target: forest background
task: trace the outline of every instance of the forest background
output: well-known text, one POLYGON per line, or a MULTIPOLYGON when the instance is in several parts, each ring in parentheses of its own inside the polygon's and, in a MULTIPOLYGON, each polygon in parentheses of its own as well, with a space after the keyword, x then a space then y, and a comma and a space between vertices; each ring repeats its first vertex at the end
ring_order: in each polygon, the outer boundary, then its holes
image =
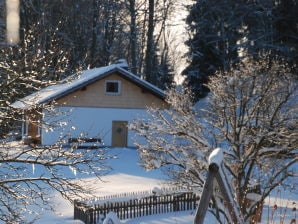
MULTIPOLYGON (((209 90, 205 86, 211 75, 220 70, 227 70, 244 58, 250 56, 257 58, 261 54, 268 54, 272 57, 279 57, 294 65, 297 61, 297 18, 296 13, 298 8, 296 0, 271 0, 255 1, 245 0, 197 1, 155 0, 62 0, 46 1, 36 0, 6 1, 11 3, 15 2, 19 12, 19 41, 13 45, 5 43, 6 17, 6 7, 5 0, 0 0, 1 15, 0 19, 1 49, 0 58, 2 65, 6 63, 20 74, 33 77, 42 82, 32 83, 32 88, 13 97, 10 101, 36 90, 51 82, 57 81, 81 69, 105 66, 112 63, 121 58, 125 58, 128 62, 130 71, 163 89, 175 85, 174 78, 179 74, 185 75, 184 84, 191 87, 197 98, 204 97, 209 90)), ((3 65, 1 70, 6 70, 3 65)))
MULTIPOLYGON (((11 110, 10 106, 12 102, 46 86, 53 84, 77 71, 111 64, 122 58, 127 60, 130 71, 163 89, 175 86, 174 78, 180 75, 184 77, 182 85, 190 87, 194 101, 206 96, 212 86, 211 77, 218 72, 229 72, 238 64, 248 59, 257 60, 265 55, 268 59, 265 67, 252 63, 252 68, 259 68, 257 75, 264 81, 268 76, 263 79, 264 71, 276 71, 277 77, 270 83, 273 87, 286 84, 275 80, 285 80, 297 88, 297 51, 298 27, 297 18, 298 5, 296 0, 198 0, 185 3, 175 0, 19 0, 0 0, 0 139, 8 139, 9 135, 21 118, 11 110), (7 3, 17 3, 17 15, 19 19, 18 34, 18 42, 6 38, 8 9, 7 3), (273 59, 280 61, 288 73, 294 74, 294 79, 286 79, 284 69, 271 70, 273 59), (185 26, 185 32, 179 31, 185 26), (182 24, 176 23, 182 20, 182 24)), ((16 154, 10 153, 20 148, 4 146, 1 152, 1 166, 7 166, 8 174, 15 170, 15 177, 22 178, 21 167, 14 167, 16 161, 22 163, 37 162, 48 167, 55 164, 45 163, 40 157, 33 160, 32 156, 39 156, 53 151, 53 149, 34 149, 16 154), (24 160, 26 153, 30 155, 24 160)), ((69 161, 71 166, 81 163, 97 163, 87 155, 78 162, 73 160, 76 152, 65 159, 66 153, 59 152, 56 157, 57 161, 69 161)), ((284 136, 294 136, 289 145, 295 154, 290 154, 290 158, 297 158, 297 141, 294 137, 296 125, 288 127, 293 135, 275 130, 283 135, 278 144, 288 139, 284 136)), ((66 178, 57 185, 47 178, 46 181, 63 194, 63 186, 70 183, 66 178)), ((11 187, 5 178, 7 174, 4 170, 1 177, 1 189, 10 191, 11 187)), ((276 115, 270 110, 270 99, 266 99, 264 106, 255 108, 268 109, 265 114, 276 115)), ((235 90, 240 89, 240 93, 247 85, 234 81, 235 90)), ((223 93, 229 93, 231 85, 224 89, 223 93)), ((10 179, 18 188, 17 178, 10 179)), ((242 72, 253 71, 249 65, 242 72)), ((188 103, 190 93, 181 104, 188 103)), ((222 89, 213 87, 213 93, 222 89)), ((240 130, 236 125, 233 134, 240 130)), ((264 97, 272 96, 265 91, 264 97)), ((266 131, 271 131, 271 122, 266 131)), ((36 195, 44 190, 36 190, 36 195)), ((237 93, 228 96, 238 97, 237 93)), ((214 106, 223 106, 219 102, 214 106)), ((266 82, 259 82, 266 87, 266 82)), ((224 106, 234 105, 229 102, 224 106)), ((224 97, 221 102, 230 98, 224 97)), ((298 121, 292 117, 293 123, 298 121)), ((8 209, 16 207, 8 205, 8 209)), ((281 107, 276 104, 279 112, 281 107)), ((25 204, 28 197, 24 197, 25 204)), ((218 109, 217 112, 226 111, 218 109)), ((231 102, 236 102, 233 97, 231 102)))

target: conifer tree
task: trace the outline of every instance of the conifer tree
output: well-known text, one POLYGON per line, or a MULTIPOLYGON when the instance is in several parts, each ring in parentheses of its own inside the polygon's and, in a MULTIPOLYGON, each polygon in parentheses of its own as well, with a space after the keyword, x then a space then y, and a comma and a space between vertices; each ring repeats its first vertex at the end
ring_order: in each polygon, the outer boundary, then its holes
POLYGON ((247 57, 251 56, 257 58, 264 54, 268 55, 272 58, 282 58, 292 65, 297 64, 297 41, 298 37, 297 22, 297 2, 293 0, 287 0, 275 1, 271 0, 257 1, 242 0, 234 1, 225 1, 227 0, 213 1, 196 0, 189 10, 189 14, 186 21, 189 29, 190 38, 186 43, 189 48, 188 59, 189 57, 189 66, 183 71, 186 76, 186 85, 190 86, 197 98, 204 96, 209 90, 205 85, 216 71, 228 71, 232 65, 247 57))

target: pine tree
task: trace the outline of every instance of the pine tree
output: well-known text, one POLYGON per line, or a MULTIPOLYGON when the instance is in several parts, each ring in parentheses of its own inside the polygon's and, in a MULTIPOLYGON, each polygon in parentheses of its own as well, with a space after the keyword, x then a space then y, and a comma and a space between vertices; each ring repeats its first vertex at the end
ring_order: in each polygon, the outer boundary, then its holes
POLYGON ((186 84, 191 87, 197 98, 205 96, 209 89, 205 85, 208 81, 210 75, 214 74, 215 71, 228 69, 230 65, 238 61, 237 49, 237 42, 241 37, 240 29, 242 24, 241 16, 242 8, 241 3, 236 1, 228 1, 224 0, 218 1, 208 1, 198 0, 191 8, 188 16, 186 22, 189 28, 190 38, 186 43, 189 48, 189 52, 188 54, 190 62, 188 67, 183 72, 186 77, 186 84))
POLYGON ((298 19, 297 15, 298 9, 298 4, 296 0, 283 0, 278 2, 280 3, 274 8, 272 12, 274 20, 273 19, 273 24, 275 28, 275 39, 278 49, 278 54, 284 58, 291 64, 298 64, 298 55, 297 51, 298 43, 298 19))
POLYGON ((257 58, 263 55, 270 55, 271 58, 282 58, 292 65, 297 64, 297 39, 298 37, 297 18, 296 14, 298 5, 295 0, 287 0, 275 1, 271 0, 253 1, 248 0, 234 1, 221 0, 219 1, 212 1, 197 0, 195 4, 190 8, 190 12, 186 22, 189 28, 190 38, 186 43, 189 48, 189 65, 184 71, 186 78, 186 84, 191 87, 197 97, 204 96, 209 90, 203 85, 209 82, 209 76, 220 70, 228 71, 232 65, 244 58, 251 56, 257 58))

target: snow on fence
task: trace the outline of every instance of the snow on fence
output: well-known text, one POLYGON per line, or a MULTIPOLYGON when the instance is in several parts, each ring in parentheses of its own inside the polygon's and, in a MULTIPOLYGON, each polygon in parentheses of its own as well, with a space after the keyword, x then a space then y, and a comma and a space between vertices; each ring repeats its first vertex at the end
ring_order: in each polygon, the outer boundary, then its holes
POLYGON ((82 221, 87 224, 96 224, 97 220, 101 220, 111 211, 115 212, 120 220, 129 219, 156 214, 166 213, 179 211, 192 210, 196 209, 196 205, 198 200, 198 196, 191 191, 179 191, 181 192, 172 193, 160 194, 160 192, 154 192, 148 196, 149 192, 143 192, 141 195, 137 193, 127 193, 112 197, 104 197, 101 201, 99 197, 96 201, 98 202, 92 201, 89 204, 86 200, 82 201, 75 201, 74 206, 74 219, 78 219, 82 221), (124 196, 128 196, 125 200, 124 196))

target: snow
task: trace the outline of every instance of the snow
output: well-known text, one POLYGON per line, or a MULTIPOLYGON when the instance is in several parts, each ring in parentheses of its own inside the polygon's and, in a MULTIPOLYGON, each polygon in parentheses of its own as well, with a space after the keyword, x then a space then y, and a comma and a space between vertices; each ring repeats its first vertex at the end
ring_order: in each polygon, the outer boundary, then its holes
POLYGON ((208 159, 209 165, 214 164, 215 164, 219 167, 221 166, 223 159, 223 149, 219 148, 217 148, 213 150, 210 155, 208 159))
MULTIPOLYGON (((138 159, 136 155, 136 149, 120 148, 116 148, 111 150, 110 148, 111 154, 117 155, 118 159, 112 159, 108 161, 108 165, 112 167, 113 171, 107 175, 102 177, 102 181, 94 179, 94 185, 98 189, 96 189, 95 193, 98 197, 102 196, 117 195, 122 193, 131 192, 150 191, 155 188, 161 188, 167 186, 166 178, 160 171, 154 170, 149 172, 145 170, 138 165, 138 159)), ((52 202, 56 204, 57 211, 53 213, 48 211, 42 214, 38 222, 36 222, 42 224, 63 223, 79 223, 73 220, 73 206, 67 201, 62 198, 58 195, 56 195, 52 202)), ((128 224, 134 223, 129 221, 124 222, 128 224)), ((88 182, 92 179, 88 177, 88 182)))
POLYGON ((260 194, 254 193, 249 193, 246 195, 247 199, 248 199, 252 201, 256 201, 260 200, 262 196, 260 194))
POLYGON ((103 223, 104 224, 119 224, 121 223, 119 219, 116 214, 117 213, 111 212, 109 212, 106 217, 103 223))
MULTIPOLYGON (((168 186, 167 178, 161 171, 157 170, 146 171, 141 167, 139 165, 137 153, 136 149, 120 148, 109 149, 111 153, 119 157, 116 159, 112 159, 106 162, 113 168, 113 171, 107 175, 102 177, 102 181, 93 178, 97 196, 106 196, 119 194, 127 192, 142 191, 147 191, 155 189, 158 192, 164 187, 168 186)), ((266 205, 263 212, 263 223, 268 223, 267 221, 273 214, 275 219, 278 221, 284 212, 287 207, 285 223, 289 223, 294 214, 292 210, 293 203, 298 204, 298 197, 297 192, 286 192, 280 197, 281 191, 276 191, 271 198, 266 199, 266 205), (276 210, 274 214, 272 212, 272 205, 277 204, 278 208, 284 208, 276 210)), ((51 202, 55 204, 56 210, 55 212, 45 211, 41 214, 40 219, 35 223, 40 224, 81 224, 82 222, 77 220, 73 220, 73 206, 59 195, 55 195, 51 202)), ((121 224, 192 224, 195 216, 195 211, 182 211, 184 212, 179 212, 147 216, 129 220, 121 220, 121 224)), ((211 224, 216 224, 218 223, 211 214, 207 213, 206 215, 205 222, 211 224)), ((217 157, 214 161, 218 161, 221 156, 217 157)), ((220 155, 219 151, 214 155, 220 155)))

